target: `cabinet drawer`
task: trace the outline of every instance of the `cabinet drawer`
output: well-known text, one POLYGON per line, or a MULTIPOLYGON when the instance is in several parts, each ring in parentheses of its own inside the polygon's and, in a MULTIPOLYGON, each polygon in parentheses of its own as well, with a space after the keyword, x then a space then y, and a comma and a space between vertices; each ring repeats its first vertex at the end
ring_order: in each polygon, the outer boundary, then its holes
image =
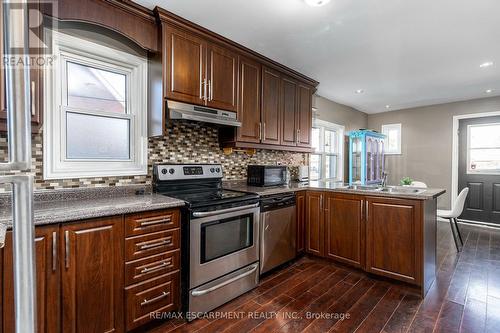
POLYGON ((171 272, 180 268, 180 250, 176 250, 174 251, 160 254, 148 257, 131 262, 125 263, 125 284, 129 285, 137 283, 171 272))
POLYGON ((126 326, 127 330, 131 330, 140 326, 152 320, 150 313, 155 312, 165 312, 177 310, 179 305, 179 273, 175 272, 158 278, 152 279, 134 286, 126 289, 126 326))
POLYGON ((126 261, 134 260, 160 253, 178 249, 180 245, 180 229, 175 229, 171 230, 163 231, 125 239, 125 252, 126 261))
POLYGON ((143 212, 134 214, 126 215, 125 220, 125 231, 126 237, 164 230, 179 228, 179 217, 180 215, 179 210, 159 210, 161 211, 143 212))

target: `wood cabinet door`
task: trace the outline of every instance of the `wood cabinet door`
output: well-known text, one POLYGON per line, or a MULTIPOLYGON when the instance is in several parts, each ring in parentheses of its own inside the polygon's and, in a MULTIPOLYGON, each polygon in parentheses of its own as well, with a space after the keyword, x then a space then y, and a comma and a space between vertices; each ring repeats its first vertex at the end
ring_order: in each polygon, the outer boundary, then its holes
POLYGON ((309 86, 299 84, 297 91, 298 100, 297 119, 297 125, 298 133, 297 146, 306 147, 311 147, 312 116, 312 97, 313 89, 309 86))
POLYGON ((365 228, 363 216, 364 199, 360 196, 346 195, 334 193, 327 193, 325 203, 325 256, 359 268, 364 268, 364 262, 365 256, 364 252, 365 236, 365 228))
POLYGON ((280 144, 281 140, 281 123, 280 100, 280 91, 281 81, 280 74, 276 71, 263 67, 262 73, 262 114, 261 118, 262 122, 262 143, 269 144, 280 144))
POLYGON ((207 105, 211 107, 232 111, 237 111, 238 76, 238 55, 234 52, 211 43, 208 44, 207 52, 208 92, 207 105))
POLYGON ((306 210, 306 196, 304 191, 296 193, 296 206, 297 214, 296 212, 297 220, 297 224, 296 231, 297 229, 296 238, 296 243, 297 253, 301 253, 304 252, 305 246, 305 228, 306 214, 305 216, 306 210))
POLYGON ((124 326, 124 300, 123 217, 118 216, 91 220, 74 224, 62 225, 61 230, 60 245, 64 252, 61 259, 62 301, 62 331, 66 333, 77 332, 124 332, 124 326))
POLYGON ((322 192, 310 191, 306 191, 306 211, 305 215, 306 219, 305 227, 306 229, 305 252, 320 256, 324 256, 324 218, 323 203, 324 195, 322 192))
POLYGON ((297 146, 298 132, 297 121, 299 120, 297 116, 297 94, 298 90, 297 86, 297 82, 287 77, 283 77, 281 83, 281 96, 282 118, 282 137, 281 144, 289 146, 297 146))
POLYGON ((238 119, 243 125, 236 130, 237 136, 237 141, 256 143, 260 143, 261 109, 260 99, 261 89, 261 66, 259 63, 246 58, 240 58, 239 73, 239 90, 238 113, 238 119))
MULTIPOLYGON (((58 263, 59 254, 58 233, 59 227, 57 226, 37 227, 35 231, 36 284, 37 298, 36 302, 37 310, 37 324, 38 332, 60 332, 60 289, 59 287, 60 271, 58 263)), ((3 332, 15 332, 14 294, 13 257, 13 245, 12 234, 10 231, 7 236, 4 251, 3 280, 3 332)))
POLYGON ((366 271, 415 284, 421 284, 420 270, 421 254, 418 249, 422 246, 421 202, 412 200, 402 200, 391 198, 369 198, 367 200, 367 237, 366 260, 366 271))
POLYGON ((164 47, 164 57, 165 75, 164 82, 165 96, 170 99, 190 103, 202 105, 206 104, 207 87, 206 82, 206 42, 201 38, 185 31, 165 24, 163 29, 164 47))

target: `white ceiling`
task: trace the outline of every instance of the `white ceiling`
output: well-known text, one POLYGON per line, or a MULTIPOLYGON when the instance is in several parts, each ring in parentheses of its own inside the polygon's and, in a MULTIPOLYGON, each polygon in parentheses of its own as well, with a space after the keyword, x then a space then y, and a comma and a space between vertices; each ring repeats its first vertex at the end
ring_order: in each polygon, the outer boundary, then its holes
POLYGON ((353 107, 368 113, 387 112, 386 105, 391 105, 391 110, 500 95, 500 0, 333 0, 324 7, 310 7, 300 0, 136 0, 150 9, 157 5, 250 48, 313 78, 320 82, 318 94, 330 99, 353 107), (479 68, 479 64, 492 60, 495 65, 488 68, 479 68), (355 94, 356 89, 363 89, 365 93, 355 94), (488 89, 494 89, 490 95, 484 92, 488 89))

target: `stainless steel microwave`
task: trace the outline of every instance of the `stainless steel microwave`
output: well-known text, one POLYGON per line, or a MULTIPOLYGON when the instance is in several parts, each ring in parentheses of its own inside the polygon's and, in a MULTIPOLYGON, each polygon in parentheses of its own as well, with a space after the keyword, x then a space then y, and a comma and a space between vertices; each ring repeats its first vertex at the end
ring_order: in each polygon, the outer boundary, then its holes
POLYGON ((283 185, 287 183, 287 166, 263 165, 249 165, 247 169, 247 181, 248 185, 255 186, 276 186, 283 185))

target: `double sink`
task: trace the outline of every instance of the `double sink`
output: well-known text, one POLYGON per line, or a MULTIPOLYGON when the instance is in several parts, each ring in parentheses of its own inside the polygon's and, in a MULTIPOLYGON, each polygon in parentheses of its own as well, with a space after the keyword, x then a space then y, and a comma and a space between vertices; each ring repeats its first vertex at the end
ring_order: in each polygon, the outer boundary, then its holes
POLYGON ((373 186, 367 185, 348 185, 350 186, 339 187, 341 188, 361 191, 376 192, 381 192, 397 194, 420 194, 426 191, 425 189, 399 186, 381 186, 371 185, 373 186))

